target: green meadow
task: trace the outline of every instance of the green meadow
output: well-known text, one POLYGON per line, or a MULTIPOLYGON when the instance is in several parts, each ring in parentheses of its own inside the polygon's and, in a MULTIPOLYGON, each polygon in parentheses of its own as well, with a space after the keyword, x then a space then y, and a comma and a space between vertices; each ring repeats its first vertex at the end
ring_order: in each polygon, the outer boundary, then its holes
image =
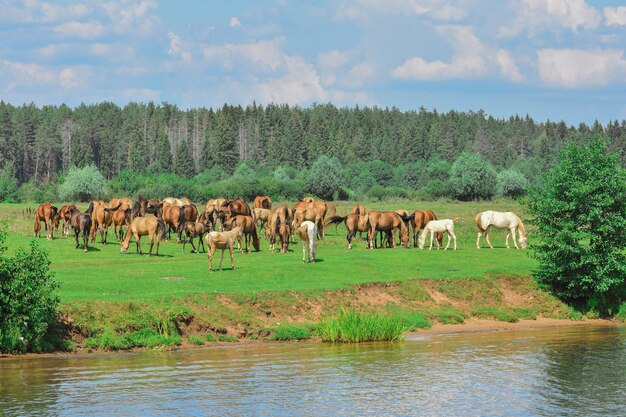
MULTIPOLYGON (((486 202, 412 202, 406 201, 372 202, 366 204, 367 209, 389 210, 402 209, 431 209, 441 218, 461 218, 455 226, 458 242, 458 251, 429 250, 420 250, 412 246, 412 237, 409 250, 403 247, 367 250, 364 241, 354 238, 352 251, 347 249, 345 226, 328 227, 325 239, 318 241, 317 262, 313 264, 302 264, 302 248, 300 242, 290 245, 289 254, 270 253, 268 241, 261 237, 261 251, 244 254, 235 253, 236 271, 231 270, 228 252, 224 256, 224 271, 209 273, 207 253, 191 253, 191 245, 186 245, 186 253, 182 254, 182 245, 173 241, 161 243, 159 256, 146 257, 149 247, 147 237, 142 238, 143 256, 136 253, 135 244, 131 242, 128 254, 121 254, 111 228, 106 245, 101 245, 99 235, 87 254, 76 248, 74 238, 61 237, 58 230, 51 242, 42 237, 34 240, 50 254, 51 266, 60 285, 59 292, 63 303, 79 301, 143 301, 182 297, 192 294, 221 293, 249 294, 267 291, 309 291, 342 289, 358 284, 419 279, 444 279, 451 280, 464 278, 489 279, 510 275, 529 275, 535 263, 524 250, 505 249, 504 242, 505 231, 493 230, 490 237, 495 249, 484 248, 478 251, 475 246, 477 230, 473 220, 476 213, 483 210, 515 211, 525 220, 523 208, 512 200, 486 202)), ((0 204, 0 221, 9 233, 7 244, 10 252, 28 245, 32 237, 33 220, 25 216, 24 209, 36 205, 0 204)), ((356 202, 338 202, 336 214, 345 215, 356 202)), ((214 267, 219 266, 219 250, 214 260, 214 267)), ((532 228, 529 228, 529 242, 532 243, 532 228)))

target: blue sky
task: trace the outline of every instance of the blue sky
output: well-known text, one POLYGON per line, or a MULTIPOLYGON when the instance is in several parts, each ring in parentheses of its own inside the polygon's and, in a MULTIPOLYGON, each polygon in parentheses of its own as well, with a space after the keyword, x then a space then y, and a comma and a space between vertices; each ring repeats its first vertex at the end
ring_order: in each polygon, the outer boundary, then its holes
POLYGON ((166 101, 184 108, 272 102, 303 106, 331 102, 338 106, 395 106, 401 109, 480 110, 499 118, 528 114, 537 120, 564 120, 570 124, 626 119, 626 1, 545 0, 448 0, 222 1, 92 0, 78 1, 0 0, 0 99, 16 105, 33 102, 40 105, 65 103, 71 105, 109 101, 122 105, 131 101, 166 101))

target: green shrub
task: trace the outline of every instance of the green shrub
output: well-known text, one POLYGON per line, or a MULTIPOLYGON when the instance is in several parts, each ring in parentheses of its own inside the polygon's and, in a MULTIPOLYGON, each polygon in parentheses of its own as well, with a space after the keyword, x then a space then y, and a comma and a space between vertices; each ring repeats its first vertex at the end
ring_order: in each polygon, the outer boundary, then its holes
POLYGON ((299 326, 288 324, 280 324, 279 326, 269 329, 272 333, 269 339, 275 341, 299 340, 303 340, 308 339, 312 337, 311 326, 299 326))
POLYGON ((470 200, 491 199, 495 193, 496 179, 497 174, 493 166, 488 161, 478 154, 463 152, 457 159, 452 166, 450 174, 450 180, 452 195, 459 200, 465 201, 470 200))
POLYGON ((56 191, 56 185, 51 182, 42 182, 30 181, 21 185, 17 193, 17 199, 23 203, 40 203, 57 201, 58 197, 56 191))
POLYGON ((512 323, 519 322, 518 318, 512 315, 497 308, 484 307, 482 308, 478 308, 471 314, 479 318, 483 318, 494 319, 499 321, 503 321, 512 323))
POLYGON ((371 315, 365 315, 354 311, 342 310, 337 316, 327 317, 317 326, 317 332, 323 342, 344 342, 355 343, 371 341, 397 341, 403 338, 404 332, 408 330, 407 324, 397 317, 377 314, 371 315))
POLYGON ((560 299, 585 311, 594 310, 604 313, 615 310, 626 298, 626 257, 624 253, 626 246, 626 172, 620 167, 618 154, 606 154, 607 144, 597 138, 584 145, 570 144, 565 152, 560 155, 560 162, 546 175, 544 188, 532 188, 529 197, 529 211, 534 217, 533 223, 536 227, 537 243, 531 246, 532 254, 539 262, 534 274, 536 281, 560 299))
POLYGON ((192 335, 188 337, 188 342, 195 345, 203 345, 205 341, 201 337, 192 335))
POLYGON ((498 196, 513 197, 519 197, 526 194, 529 184, 525 176, 518 171, 511 169, 507 170, 504 170, 498 173, 496 181, 496 192, 498 196))
POLYGON ((0 232, 0 352, 20 352, 33 351, 38 352, 44 350, 46 334, 52 324, 56 322, 59 297, 56 291, 58 285, 53 279, 53 275, 49 268, 50 262, 45 252, 39 248, 36 242, 32 241, 30 247, 30 251, 19 249, 13 258, 5 255, 6 247, 3 246, 6 236, 5 232, 0 232))
POLYGON ((617 314, 617 318, 623 321, 626 321, 626 302, 623 302, 620 306, 617 314))
POLYGON ((18 190, 15 166, 11 163, 7 163, 1 171, 0 169, 0 202, 7 202, 9 203, 16 202, 18 195, 18 190))
POLYGON ((60 185, 58 190, 59 196, 62 201, 78 201, 85 202, 95 198, 104 197, 105 189, 104 177, 102 175, 94 165, 88 165, 82 168, 78 168, 74 167, 69 169, 65 182, 60 185))
POLYGON ((307 188, 309 192, 323 200, 332 200, 337 198, 342 186, 342 171, 340 163, 336 158, 332 158, 322 155, 313 163, 308 176, 307 188))

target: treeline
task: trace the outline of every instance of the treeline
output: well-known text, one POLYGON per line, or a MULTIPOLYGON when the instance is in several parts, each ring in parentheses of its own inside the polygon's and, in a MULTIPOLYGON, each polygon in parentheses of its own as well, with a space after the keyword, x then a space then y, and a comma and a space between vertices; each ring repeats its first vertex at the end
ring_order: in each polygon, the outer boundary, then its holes
MULTIPOLYGON (((13 176, 18 186, 28 183, 40 188, 47 182, 60 183, 70 168, 94 165, 108 181, 129 175, 146 177, 171 173, 182 178, 203 177, 213 183, 219 178, 230 177, 243 162, 259 167, 274 176, 276 170, 297 176, 300 171, 312 169, 315 162, 323 155, 338 162, 350 181, 356 176, 368 177, 369 164, 375 161, 373 169, 381 168, 391 180, 376 178, 376 185, 401 187, 412 190, 424 189, 432 178, 405 173, 417 170, 434 172, 449 168, 464 153, 478 154, 499 172, 510 170, 523 175, 531 184, 537 182, 538 174, 553 165, 559 152, 567 142, 586 143, 592 136, 601 135, 609 143, 609 150, 619 152, 623 166, 626 162, 626 121, 572 127, 563 122, 536 122, 530 117, 513 116, 508 119, 496 119, 481 112, 456 112, 440 113, 423 109, 403 112, 395 108, 364 107, 338 108, 331 104, 314 105, 308 108, 284 105, 223 106, 219 109, 205 108, 182 110, 171 104, 130 103, 122 108, 108 102, 71 108, 65 105, 38 107, 32 104, 17 107, 0 101, 0 168, 4 177, 13 176)), ((352 191, 359 188, 346 183, 345 187, 352 191)))

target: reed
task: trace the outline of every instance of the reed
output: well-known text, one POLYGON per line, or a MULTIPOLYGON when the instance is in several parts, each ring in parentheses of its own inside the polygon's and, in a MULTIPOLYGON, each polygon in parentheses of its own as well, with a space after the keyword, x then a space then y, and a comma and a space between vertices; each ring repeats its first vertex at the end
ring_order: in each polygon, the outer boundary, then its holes
POLYGON ((374 341, 395 341, 402 340, 406 331, 410 328, 405 321, 398 317, 391 315, 375 314, 369 315, 350 310, 342 309, 337 316, 325 317, 317 327, 317 333, 322 341, 326 342, 339 343, 343 342, 350 343, 356 343, 374 341))

